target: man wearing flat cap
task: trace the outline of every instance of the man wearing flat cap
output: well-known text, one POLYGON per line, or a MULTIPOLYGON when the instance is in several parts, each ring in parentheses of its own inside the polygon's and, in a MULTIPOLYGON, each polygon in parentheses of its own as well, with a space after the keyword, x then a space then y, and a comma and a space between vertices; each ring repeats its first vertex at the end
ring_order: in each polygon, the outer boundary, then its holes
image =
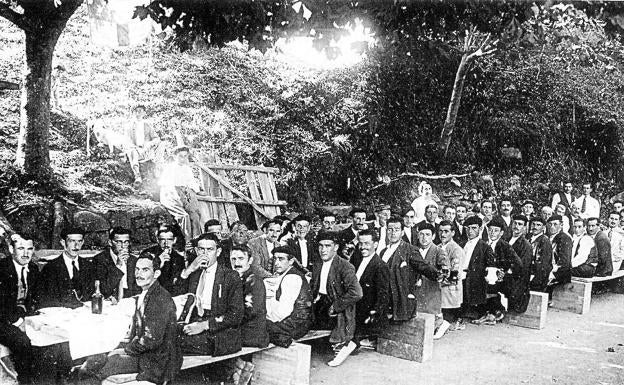
POLYGON ((331 329, 330 340, 336 354, 335 358, 327 364, 331 366, 340 365, 351 353, 357 347, 353 340, 356 323, 356 303, 362 298, 363 294, 354 266, 346 260, 337 256, 339 244, 339 236, 335 233, 325 232, 319 234, 317 240, 319 252, 322 262, 314 266, 312 275, 311 286, 314 302, 315 327, 319 329, 331 329))
POLYGON ((571 268, 572 246, 573 245, 572 238, 566 233, 562 231, 562 217, 556 214, 550 217, 547 224, 548 228, 548 231, 553 251, 553 267, 550 273, 548 285, 551 287, 558 284, 568 283, 571 279, 571 268))
POLYGON ((309 284, 299 269, 294 267, 296 253, 290 246, 277 246, 273 250, 275 277, 268 280, 276 280, 274 285, 267 285, 267 297, 266 301, 267 315, 267 326, 270 342, 278 346, 287 347, 296 339, 303 337, 310 329, 312 324, 312 297, 309 284))
POLYGON ((312 266, 319 261, 318 251, 315 240, 315 236, 310 230, 311 219, 305 215, 299 215, 292 220, 293 227, 295 231, 295 236, 287 241, 287 245, 291 247, 295 252, 295 256, 298 262, 297 267, 305 274, 312 271, 312 266))
POLYGON ((522 313, 526 311, 530 297, 530 289, 529 291, 532 259, 532 248, 530 243, 525 236, 527 232, 528 220, 525 215, 520 214, 512 216, 512 235, 509 242, 515 252, 520 259, 522 263, 520 274, 512 278, 509 299, 508 310, 513 311, 518 313, 522 313))
POLYGON ((549 237, 545 234, 546 224, 546 220, 540 217, 536 217, 531 222, 531 233, 530 241, 532 249, 532 259, 530 273, 530 290, 545 292, 548 281, 549 274, 552 269, 552 245, 549 237))
POLYGON ((494 252, 496 272, 498 278, 495 283, 490 283, 487 289, 486 315, 473 322, 477 324, 488 324, 492 325, 504 318, 505 314, 505 309, 501 302, 501 297, 499 293, 505 294, 509 299, 511 308, 511 295, 514 291, 515 282, 519 280, 522 273, 522 262, 513 249, 509 244, 501 238, 504 232, 505 222, 499 217, 495 217, 487 224, 487 228, 489 237, 489 245, 494 252))
POLYGON ((460 272, 463 283, 463 291, 464 295, 462 307, 462 313, 464 318, 478 319, 482 317, 487 298, 487 283, 485 279, 487 272, 486 268, 491 267, 495 267, 496 263, 493 251, 489 245, 481 239, 481 233, 482 219, 475 215, 466 219, 463 224, 467 235, 468 240, 464 246, 465 260, 460 272))

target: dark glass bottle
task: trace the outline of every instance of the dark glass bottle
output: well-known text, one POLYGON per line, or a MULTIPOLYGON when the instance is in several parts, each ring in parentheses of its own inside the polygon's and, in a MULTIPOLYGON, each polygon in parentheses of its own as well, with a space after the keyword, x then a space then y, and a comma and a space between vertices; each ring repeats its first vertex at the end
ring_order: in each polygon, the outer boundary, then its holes
POLYGON ((92 296, 91 302, 92 312, 94 314, 101 314, 102 312, 103 300, 103 296, 100 291, 100 281, 96 279, 95 284, 95 291, 93 295, 92 296))

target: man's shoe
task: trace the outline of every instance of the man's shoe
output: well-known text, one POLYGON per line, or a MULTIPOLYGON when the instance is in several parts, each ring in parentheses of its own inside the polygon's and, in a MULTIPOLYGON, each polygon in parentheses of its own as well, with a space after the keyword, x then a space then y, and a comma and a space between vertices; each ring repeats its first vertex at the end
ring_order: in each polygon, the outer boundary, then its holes
POLYGON ((478 319, 474 320, 471 321, 471 323, 479 325, 483 324, 483 322, 485 322, 490 314, 488 313, 485 314, 485 315, 478 319))
POLYGON ((433 339, 436 340, 442 338, 451 325, 450 323, 445 320, 438 328, 434 335, 433 339))
POLYGON ((496 325, 496 317, 492 314, 488 314, 482 324, 483 325, 496 325))
POLYGON ((352 352, 356 349, 357 345, 352 341, 350 341, 347 345, 343 346, 333 360, 330 361, 326 364, 331 367, 335 367, 341 365, 352 352))
POLYGON ((465 323, 463 318, 459 318, 455 323, 455 327, 454 330, 457 331, 461 331, 466 329, 466 323, 465 323))
POLYGON ((360 348, 365 349, 375 350, 376 346, 376 344, 372 341, 369 339, 367 338, 360 341, 360 348))
POLYGON ((506 315, 504 311, 498 310, 494 313, 494 314, 496 322, 498 322, 502 321, 505 316, 506 315))

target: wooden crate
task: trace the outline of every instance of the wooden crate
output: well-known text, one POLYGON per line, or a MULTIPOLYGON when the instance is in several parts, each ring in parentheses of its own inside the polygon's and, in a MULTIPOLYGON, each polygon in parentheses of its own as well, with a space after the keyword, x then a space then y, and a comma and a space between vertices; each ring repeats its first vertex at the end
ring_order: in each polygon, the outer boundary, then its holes
POLYGON ((508 312, 502 322, 512 325, 535 329, 542 329, 545 325, 547 316, 548 300, 548 294, 546 293, 531 291, 531 297, 526 312, 522 313, 508 312))
POLYGON ((382 354, 417 362, 425 362, 432 358, 435 315, 426 313, 418 313, 417 316, 408 321, 388 325, 381 333, 378 339, 377 347, 377 351, 382 354))

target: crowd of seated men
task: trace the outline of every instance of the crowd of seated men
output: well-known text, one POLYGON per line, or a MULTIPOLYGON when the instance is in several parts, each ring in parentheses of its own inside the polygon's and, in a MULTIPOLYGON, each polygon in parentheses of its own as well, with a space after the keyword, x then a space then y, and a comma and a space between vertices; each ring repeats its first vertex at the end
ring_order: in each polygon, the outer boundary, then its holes
MULTIPOLYGON (((555 285, 569 282, 572 276, 585 277, 609 275, 620 268, 624 251, 624 236, 619 201, 608 215, 608 226, 602 226, 588 187, 581 198, 572 197, 567 183, 566 190, 554 196, 552 206, 546 206, 537 215, 534 201, 523 201, 514 215, 511 200, 485 200, 473 208, 465 205, 446 205, 440 213, 437 204, 428 203, 419 214, 411 206, 398 215, 387 205, 376 206, 373 221, 365 209, 353 208, 349 227, 338 230, 335 213, 324 213, 318 231, 311 231, 312 219, 305 215, 273 218, 262 225, 263 234, 251 239, 246 225, 235 221, 226 231, 218 220, 206 221, 203 234, 192 240, 192 248, 179 250, 181 231, 174 225, 163 225, 157 230, 157 244, 138 253, 133 249, 131 229, 116 227, 110 229, 108 247, 93 258, 78 257, 86 235, 81 228, 67 228, 61 235, 62 254, 46 263, 41 270, 32 260, 36 250, 31 236, 14 233, 9 240, 9 257, 0 260, 0 343, 11 349, 19 383, 38 382, 34 350, 23 328, 25 317, 44 307, 78 308, 92 297, 97 279, 103 296, 112 306, 124 298, 135 297, 137 303, 130 334, 112 353, 89 357, 70 378, 89 376, 101 379, 120 373, 138 373, 137 379, 160 383, 174 379, 180 369, 183 355, 204 355, 221 356, 239 351, 244 346, 264 348, 271 343, 285 348, 312 329, 331 330, 329 340, 336 355, 327 365, 338 366, 357 348, 373 348, 380 331, 389 324, 410 321, 419 311, 435 314, 435 339, 440 338, 448 331, 463 330, 467 320, 478 325, 495 325, 509 312, 522 313, 527 309, 531 290, 550 292, 555 285), (186 295, 184 309, 177 319, 173 296, 186 295)), ((47 353, 57 357, 56 381, 66 382, 72 362, 67 349, 58 349, 47 353)))

